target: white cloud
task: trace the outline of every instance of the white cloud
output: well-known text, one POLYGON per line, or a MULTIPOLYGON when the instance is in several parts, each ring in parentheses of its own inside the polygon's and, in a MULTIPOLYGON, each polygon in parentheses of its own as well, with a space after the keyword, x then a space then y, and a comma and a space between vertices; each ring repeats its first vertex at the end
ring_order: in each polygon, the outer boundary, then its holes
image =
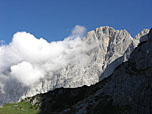
POLYGON ((73 30, 72 33, 72 35, 78 35, 83 36, 86 31, 86 28, 82 26, 78 25, 76 25, 73 30))
POLYGON ((12 77, 17 79, 21 82, 27 85, 28 86, 33 84, 39 81, 40 78, 44 77, 43 74, 40 69, 35 68, 32 66, 33 65, 29 63, 24 61, 25 62, 20 63, 16 65, 11 66, 11 73, 10 73, 12 77))
POLYGON ((82 41, 83 34, 85 33, 86 29, 82 26, 77 25, 73 30, 71 35, 62 41, 53 42, 49 43, 44 39, 43 38, 37 39, 36 37, 29 33, 23 32, 17 32, 13 37, 13 38, 12 42, 8 45, 4 45, 0 46, 0 77, 5 75, 2 74, 7 74, 8 77, 17 79, 18 81, 23 83, 26 87, 32 85, 37 82, 47 74, 51 74, 70 64, 79 64, 83 65, 87 63, 87 60, 88 56, 85 52, 90 48, 82 41))
POLYGON ((4 40, 0 40, 0 46, 5 44, 5 41, 4 40))

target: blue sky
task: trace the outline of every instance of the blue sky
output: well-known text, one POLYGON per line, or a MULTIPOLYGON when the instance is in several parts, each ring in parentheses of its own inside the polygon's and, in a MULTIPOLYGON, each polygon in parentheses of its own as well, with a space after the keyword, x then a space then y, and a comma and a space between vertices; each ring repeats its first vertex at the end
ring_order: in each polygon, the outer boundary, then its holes
POLYGON ((50 42, 53 41, 62 40, 70 34, 72 29, 76 25, 81 25, 86 27, 87 31, 92 30, 100 26, 105 26, 105 25, 113 27, 116 29, 126 29, 133 37, 144 28, 151 28, 152 22, 152 0, 0 0, 0 40, 5 40, 6 43, 10 42, 14 33, 21 31, 25 31, 29 32, 33 34, 38 38, 42 37, 50 42))

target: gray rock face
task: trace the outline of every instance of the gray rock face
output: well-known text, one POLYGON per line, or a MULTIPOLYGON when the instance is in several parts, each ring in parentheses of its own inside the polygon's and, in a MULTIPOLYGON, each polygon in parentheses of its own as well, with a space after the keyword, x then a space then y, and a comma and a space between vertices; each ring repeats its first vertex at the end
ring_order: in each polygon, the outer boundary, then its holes
POLYGON ((27 90, 27 92, 22 98, 40 93, 43 93, 55 88, 65 87, 66 88, 71 88, 80 87, 84 85, 88 85, 89 86, 94 84, 105 78, 110 75, 117 66, 123 62, 123 58, 126 57, 127 60, 130 57, 123 56, 129 46, 133 41, 133 39, 130 35, 126 30, 115 30, 111 27, 104 26, 106 27, 100 27, 95 30, 96 31, 91 31, 85 36, 87 37, 81 40, 89 46, 86 47, 93 47, 87 52, 86 52, 89 57, 88 61, 86 65, 82 67, 80 64, 68 65, 66 68, 62 69, 54 74, 55 75, 52 79, 48 76, 47 76, 39 83, 34 87, 27 90))
MULTIPOLYGON (((48 74, 41 80, 33 86, 31 87, 24 87, 16 81, 7 83, 9 84, 2 88, 2 85, 1 87, 3 92, 0 93, 0 104, 3 104, 7 102, 15 102, 19 100, 20 99, 24 99, 24 98, 33 96, 40 93, 44 93, 54 89, 62 87, 67 88, 71 88, 80 87, 84 85, 88 85, 89 86, 94 84, 105 78, 111 74, 112 74, 113 70, 124 61, 128 60, 130 54, 137 45, 139 42, 140 37, 141 37, 146 34, 148 30, 146 30, 137 36, 135 42, 134 40, 126 30, 116 30, 111 27, 104 26, 106 27, 100 27, 93 31, 88 32, 88 33, 85 38, 81 39, 87 46, 92 48, 89 51, 85 52, 89 58, 86 65, 81 66, 81 62, 76 64, 70 64, 66 67, 58 71, 54 74, 53 73, 53 77, 48 74), (17 87, 18 89, 15 88, 17 87)), ((80 55, 75 55, 78 56, 80 55)))

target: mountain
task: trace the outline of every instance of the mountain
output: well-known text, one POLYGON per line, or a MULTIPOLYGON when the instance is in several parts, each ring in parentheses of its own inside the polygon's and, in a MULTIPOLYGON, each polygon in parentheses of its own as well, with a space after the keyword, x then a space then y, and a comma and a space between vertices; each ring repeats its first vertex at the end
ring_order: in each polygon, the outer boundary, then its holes
MULTIPOLYGON (((130 56, 130 54, 138 44, 142 36, 142 39, 146 39, 146 34, 147 34, 149 30, 145 29, 140 33, 133 39, 129 33, 125 30, 116 30, 111 27, 105 26, 104 27, 100 27, 95 30, 88 32, 88 33, 85 38, 81 39, 82 41, 88 49, 84 52, 86 56, 85 57, 81 57, 83 61, 79 61, 76 63, 71 63, 69 64, 65 67, 55 72, 54 72, 53 76, 48 74, 43 78, 39 80, 39 82, 34 85, 30 86, 23 86, 23 84, 14 79, 8 80, 5 81, 5 85, 0 79, 0 105, 10 102, 16 102, 22 99, 36 95, 41 93, 45 93, 56 88, 62 88, 60 87, 69 88, 75 88, 80 87, 86 85, 88 86, 93 85, 106 78, 113 73, 114 69, 122 63, 122 62, 127 61, 130 56), (82 62, 87 61, 84 63, 82 62)), ((80 56, 75 54, 76 58, 80 56)), ((4 76, 0 77, 0 78, 4 78, 2 77, 4 76)), ((5 71, 8 72, 10 71, 5 71)))
POLYGON ((152 82, 151 84, 152 78, 152 29, 151 29, 148 35, 145 36, 147 39, 141 42, 136 49, 132 52, 128 61, 124 62, 118 66, 110 76, 104 79, 98 83, 89 87, 85 86, 77 88, 59 88, 44 94, 40 94, 35 96, 31 98, 27 98, 26 100, 31 102, 31 104, 36 106, 41 112, 43 114, 51 114, 55 113, 62 114, 151 114, 152 112, 152 82))

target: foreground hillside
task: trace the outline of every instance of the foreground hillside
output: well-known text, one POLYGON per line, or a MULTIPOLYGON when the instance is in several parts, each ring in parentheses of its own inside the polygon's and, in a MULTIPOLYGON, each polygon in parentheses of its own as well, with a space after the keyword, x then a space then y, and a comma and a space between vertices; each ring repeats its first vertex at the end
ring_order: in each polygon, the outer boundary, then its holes
POLYGON ((0 107, 0 114, 37 114, 40 112, 36 109, 37 108, 33 106, 29 103, 31 102, 23 101, 22 102, 16 103, 11 103, 3 105, 3 107, 0 107))

